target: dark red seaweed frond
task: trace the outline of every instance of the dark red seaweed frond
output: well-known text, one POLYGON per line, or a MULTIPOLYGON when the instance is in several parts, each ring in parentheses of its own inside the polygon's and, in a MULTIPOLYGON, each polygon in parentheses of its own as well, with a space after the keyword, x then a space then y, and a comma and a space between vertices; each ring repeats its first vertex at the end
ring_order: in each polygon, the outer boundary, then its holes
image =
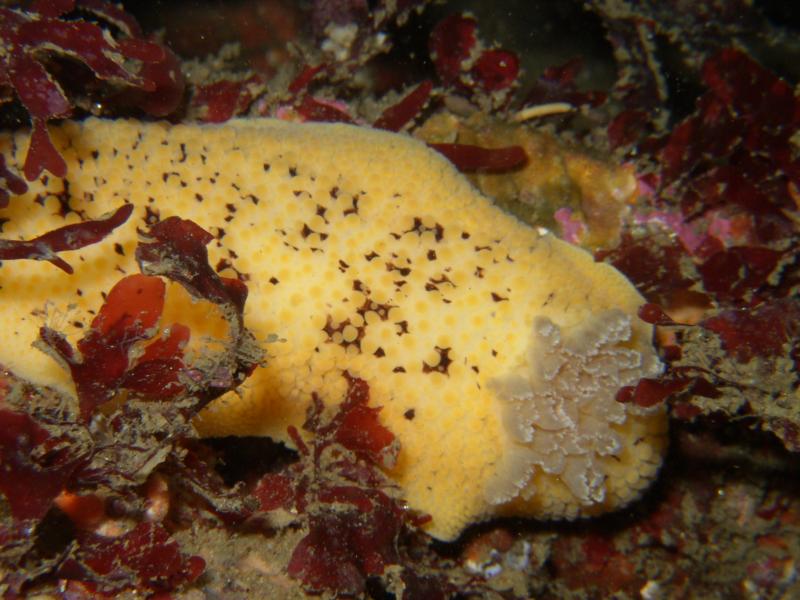
POLYGON ((192 395, 202 400, 200 407, 225 392, 241 384, 263 358, 263 352, 243 323, 244 307, 247 296, 247 287, 239 279, 220 277, 209 264, 206 246, 214 237, 192 221, 171 217, 152 226, 136 250, 136 257, 142 271, 147 274, 164 276, 180 284, 194 297, 219 305, 229 325, 230 350, 215 366, 214 374, 191 370, 186 374, 193 382, 191 389, 192 395))
POLYGON ((0 408, 0 491, 8 503, 13 520, 19 521, 41 519, 49 509, 53 501, 79 465, 80 459, 70 451, 68 437, 53 435, 30 415, 0 408))
POLYGON ((197 556, 186 556, 162 525, 143 521, 130 531, 118 537, 109 537, 86 531, 78 531, 77 536, 77 549, 61 563, 56 573, 57 577, 83 582, 90 590, 106 594, 130 589, 166 592, 197 579, 205 569, 205 561, 197 556))
POLYGON ((433 86, 432 81, 424 80, 397 103, 384 110, 381 115, 375 122, 373 126, 379 129, 385 129, 391 131, 399 131, 407 124, 420 114, 430 97, 433 86))
POLYGON ((522 146, 511 146, 499 148, 487 148, 475 145, 455 143, 432 143, 428 145, 446 157, 462 172, 506 172, 522 167, 527 162, 528 158, 522 146))
POLYGON ((29 259, 46 260, 68 273, 73 273, 73 268, 56 253, 69 250, 76 250, 98 242, 107 236, 116 228, 125 223, 132 213, 133 205, 126 203, 105 219, 91 220, 64 226, 27 241, 10 240, 0 239, 0 260, 29 259))
POLYGON ((364 592, 367 577, 382 575, 387 566, 403 562, 398 547, 399 535, 411 522, 411 516, 404 510, 380 468, 393 466, 398 448, 395 438, 378 420, 379 409, 368 407, 369 395, 367 384, 362 380, 348 376, 348 395, 331 419, 323 422, 324 405, 316 398, 310 407, 304 428, 313 436, 305 442, 294 428, 289 431, 300 452, 300 461, 277 473, 266 474, 254 489, 262 510, 296 510, 308 528, 308 533, 293 551, 288 568, 290 575, 301 580, 308 590, 360 595, 364 592))
POLYGON ((494 109, 506 107, 511 97, 509 93, 518 83, 520 71, 520 61, 516 53, 507 49, 485 46, 478 35, 478 22, 471 16, 456 13, 445 17, 433 29, 427 42, 434 66, 441 82, 446 89, 466 96, 479 105, 494 109))
POLYGON ((233 117, 244 113, 252 102, 256 94, 256 88, 260 87, 261 81, 257 75, 253 75, 245 79, 236 81, 228 80, 223 80, 200 86, 196 86, 192 99, 192 105, 200 109, 200 118, 206 122, 213 123, 222 123, 233 117))
MULTIPOLYGON (((241 322, 247 290, 241 282, 219 278, 207 263, 205 245, 211 236, 191 222, 176 219, 154 225, 139 257, 144 267, 175 279, 199 298, 223 306, 234 334, 208 374, 205 366, 185 363, 184 349, 192 333, 185 325, 161 323, 167 288, 163 278, 152 273, 123 277, 108 293, 104 303, 75 347, 60 333, 49 327, 42 328, 40 343, 65 363, 74 377, 78 401, 20 382, 9 373, 0 387, 0 490, 11 512, 0 525, 0 582, 21 596, 35 582, 60 581, 76 594, 107 594, 124 590, 168 592, 196 580, 205 568, 202 558, 184 555, 172 539, 166 509, 144 520, 143 508, 151 502, 148 490, 161 483, 170 490, 234 524, 251 514, 239 488, 228 489, 213 469, 213 459, 196 441, 189 421, 209 399, 236 386, 252 369, 262 354, 241 322), (57 543, 46 559, 38 554, 40 544, 32 530, 57 543), (100 534, 98 525, 119 517, 126 525, 110 534, 100 534), (4 576, 19 571, 20 577, 4 576)), ((182 507, 173 514, 192 519, 190 508, 182 507)))
POLYGON ((183 94, 183 80, 177 59, 169 50, 154 42, 141 38, 141 31, 134 19, 112 4, 101 0, 79 0, 75 1, 41 1, 32 3, 27 10, 0 7, 0 40, 4 49, 0 58, 0 87, 13 92, 30 115, 32 124, 31 142, 23 170, 27 180, 34 181, 45 169, 60 178, 66 174, 66 164, 51 141, 46 126, 48 121, 69 116, 74 107, 61 85, 48 69, 47 56, 62 57, 82 62, 96 78, 141 93, 139 108, 157 116, 164 116, 175 109, 183 94), (122 34, 117 40, 100 25, 77 18, 67 18, 76 9, 92 13, 102 21, 115 25, 122 34))
MULTIPOLYGON (((151 360, 144 355, 136 359, 132 358, 133 346, 153 337, 164 306, 165 284, 160 278, 141 275, 131 275, 120 280, 109 293, 107 299, 84 336, 78 341, 77 349, 73 349, 61 334, 49 327, 42 327, 40 335, 43 343, 66 363, 75 382, 80 404, 82 418, 88 422, 96 408, 114 398, 120 389, 127 387, 142 392, 152 384, 159 390, 158 383, 168 392, 172 386, 178 386, 175 369, 162 370, 165 359, 156 358, 151 360), (157 372, 160 376, 153 382, 148 378, 141 379, 130 376, 131 372, 140 374, 143 369, 157 372)), ((177 355, 169 358, 178 362, 174 366, 181 368, 181 350, 176 345, 177 355)))

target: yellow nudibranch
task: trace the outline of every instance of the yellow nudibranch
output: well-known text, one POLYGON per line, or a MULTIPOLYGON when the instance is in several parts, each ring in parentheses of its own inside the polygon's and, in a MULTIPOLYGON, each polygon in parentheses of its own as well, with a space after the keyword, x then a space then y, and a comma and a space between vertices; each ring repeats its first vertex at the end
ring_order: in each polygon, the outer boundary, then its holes
MULTIPOLYGON (((433 517, 426 527, 437 539, 452 540, 469 524, 499 515, 570 519, 614 510, 637 498, 657 473, 666 445, 667 421, 663 407, 645 409, 616 401, 616 390, 661 370, 652 342, 652 327, 636 317, 642 298, 620 273, 581 250, 517 221, 482 196, 444 159, 411 137, 340 124, 296 124, 272 120, 239 120, 216 126, 93 120, 53 127, 50 133, 69 165, 66 179, 45 176, 2 212, 5 239, 27 239, 82 218, 98 218, 126 202, 136 206, 131 219, 100 243, 62 255, 76 270, 71 276, 45 262, 7 261, 0 268, 0 363, 23 378, 75 394, 68 372, 32 345, 45 321, 77 338, 118 278, 139 271, 133 256, 139 231, 154 219, 176 215, 192 220, 216 236, 209 249, 212 266, 223 260, 246 276, 249 293, 244 322, 262 342, 275 335, 279 341, 266 345, 268 360, 237 391, 214 401, 195 421, 204 436, 257 435, 287 441, 287 425, 301 426, 313 392, 330 405, 342 400, 347 384, 344 372, 366 380, 381 421, 401 444, 397 464, 386 471, 410 506, 433 517), (73 212, 60 216, 65 197, 73 212)), ((23 134, 0 137, 0 150, 21 165, 28 143, 23 134)))

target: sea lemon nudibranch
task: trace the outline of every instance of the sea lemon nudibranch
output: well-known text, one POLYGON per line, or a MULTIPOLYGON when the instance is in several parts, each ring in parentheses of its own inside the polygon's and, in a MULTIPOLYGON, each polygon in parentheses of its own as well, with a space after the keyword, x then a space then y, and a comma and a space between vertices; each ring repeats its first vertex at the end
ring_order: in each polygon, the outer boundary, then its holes
MULTIPOLYGON (((71 221, 102 216, 127 201, 137 207, 130 220, 101 243, 62 255, 76 270, 71 277, 45 262, 9 261, 0 266, 0 364, 34 382, 74 393, 68 374, 52 359, 31 346, 46 319, 78 334, 102 303, 102 296, 122 275, 139 272, 134 260, 137 232, 155 219, 176 215, 193 220, 218 238, 209 247, 212 265, 231 265, 246 277, 249 293, 244 322, 261 341, 275 335, 281 341, 267 345, 268 359, 237 392, 216 400, 195 421, 202 435, 267 435, 287 442, 287 425, 301 426, 312 392, 328 403, 340 402, 347 388, 344 372, 366 380, 382 423, 396 435, 401 447, 397 463, 387 471, 411 507, 431 515, 428 532, 443 540, 455 539, 466 525, 495 515, 570 518, 612 510, 636 499, 657 473, 665 447, 667 423, 664 408, 645 409, 615 401, 616 390, 660 371, 652 343, 652 328, 635 315, 643 299, 620 273, 577 248, 535 230, 499 210, 438 155, 410 137, 339 124, 295 124, 272 120, 241 120, 215 126, 91 120, 54 127, 51 134, 68 163, 67 179, 43 178, 1 212, 6 239, 28 239, 71 221), (66 199, 73 213, 58 216, 66 199)), ((20 165, 27 149, 27 135, 0 137, 0 149, 20 165)))

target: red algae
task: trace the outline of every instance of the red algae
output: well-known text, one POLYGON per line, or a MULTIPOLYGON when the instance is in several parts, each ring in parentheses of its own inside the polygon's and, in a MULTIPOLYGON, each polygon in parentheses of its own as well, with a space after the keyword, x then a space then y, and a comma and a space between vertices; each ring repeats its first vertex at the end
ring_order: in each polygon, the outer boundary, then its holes
POLYGON ((456 166, 461 172, 507 172, 521 167, 529 160, 523 148, 519 146, 511 146, 499 148, 487 148, 470 144, 450 143, 430 143, 430 147, 442 154, 456 166))
POLYGON ((89 220, 75 224, 67 225, 41 235, 31 240, 24 241, 0 239, 0 260, 28 259, 41 260, 47 260, 67 273, 73 273, 73 268, 56 253, 68 250, 75 250, 99 242, 107 236, 115 229, 127 221, 133 210, 133 205, 127 204, 122 206, 106 219, 89 220))
POLYGON ((156 471, 168 472, 175 488, 231 515, 242 514, 241 502, 231 501, 200 455, 192 446, 189 419, 210 399, 228 390, 250 372, 260 357, 236 344, 249 339, 241 324, 247 290, 239 280, 226 280, 217 276, 205 261, 209 234, 193 224, 178 219, 153 225, 139 255, 150 270, 172 275, 200 298, 226 306, 237 339, 231 340, 229 360, 221 359, 222 373, 207 374, 200 368, 184 362, 183 349, 192 332, 185 326, 172 323, 167 334, 158 336, 165 297, 165 281, 159 276, 142 274, 125 276, 112 289, 86 332, 74 349, 62 334, 47 326, 42 329, 42 341, 69 366, 78 392, 77 403, 48 390, 38 390, 7 374, 0 410, 0 455, 5 468, 0 475, 0 489, 12 511, 0 526, 0 564, 11 573, 38 557, 38 542, 26 533, 35 528, 42 537, 58 522, 61 506, 74 524, 66 532, 65 545, 35 569, 18 577, 3 577, 7 598, 21 595, 35 582, 61 580, 92 593, 106 594, 131 589, 159 592, 171 591, 195 581, 205 569, 203 558, 183 554, 166 523, 142 521, 139 494, 151 494, 150 477, 156 471), (99 531, 110 519, 129 518, 110 528, 111 533, 99 531), (161 265, 161 252, 169 255, 169 265, 161 265), (124 391, 128 398, 120 404, 118 395, 124 391))
POLYGON ((741 301, 752 302, 758 298, 759 292, 770 280, 783 254, 782 252, 762 247, 736 247, 715 253, 697 267, 705 289, 720 302, 741 301))
MULTIPOLYGON (((181 344, 160 342, 156 350, 131 360, 134 346, 151 338, 164 306, 165 284, 160 278, 141 275, 131 275, 121 280, 112 289, 86 334, 77 344, 77 351, 71 348, 64 337, 49 327, 42 327, 41 339, 68 365, 75 383, 81 408, 81 416, 86 422, 97 408, 115 397, 121 389, 129 389, 140 393, 155 390, 155 394, 168 398, 182 390, 182 386, 178 381, 178 374, 183 367, 181 344), (163 356, 165 348, 170 348, 175 352, 169 356, 163 356)), ((173 336, 188 338, 188 330, 180 327, 173 336)))
POLYGON ((652 239, 636 239, 628 233, 624 233, 620 244, 614 250, 596 252, 596 259, 608 262, 624 273, 647 299, 660 304, 666 304, 673 293, 682 290, 687 290, 692 287, 694 275, 692 268, 687 262, 688 255, 680 245, 671 240, 664 243, 654 243, 652 239))
POLYGON ((79 465, 79 457, 73 456, 64 448, 60 448, 68 440, 53 435, 33 418, 27 414, 1 409, 0 415, 0 456, 4 468, 0 472, 0 488, 9 506, 14 521, 42 519, 50 507, 53 500, 79 465))
MULTIPOLYGON (((623 514, 571 527, 513 522, 508 542, 492 550, 493 572, 465 572, 463 553, 473 532, 460 544, 432 545, 412 530, 423 519, 408 514, 380 471, 399 451, 357 379, 340 411, 328 414, 315 404, 303 432, 294 431, 299 461, 250 478, 259 484, 228 486, 219 478, 220 458, 213 445, 190 439, 187 419, 199 406, 245 379, 254 363, 241 312, 247 296, 243 279, 221 279, 207 263, 204 247, 212 238, 187 222, 173 221, 149 232, 139 254, 144 275, 121 285, 155 289, 123 300, 114 292, 77 350, 51 330, 48 338, 57 353, 79 365, 87 354, 108 360, 84 371, 86 393, 79 408, 6 375, 0 380, 0 456, 9 469, 0 478, 9 513, 0 524, 0 585, 6 597, 23 597, 57 581, 65 597, 94 597, 126 590, 165 595, 199 585, 219 594, 212 566, 178 546, 179 527, 202 520, 226 534, 225 549, 238 547, 243 529, 265 514, 300 526, 301 541, 275 560, 281 574, 290 573, 305 591, 411 599, 495 594, 502 597, 742 595, 765 597, 795 595, 800 515, 794 474, 800 443, 800 419, 794 399, 798 384, 798 257, 796 239, 800 166, 791 140, 800 125, 800 103, 792 86, 754 58, 742 22, 763 39, 779 40, 754 4, 736 1, 686 6, 681 12, 662 2, 587 4, 615 50, 619 78, 611 90, 584 91, 580 57, 549 67, 520 95, 522 54, 482 43, 479 18, 454 13, 430 28, 431 65, 417 71, 400 66, 389 95, 374 58, 403 35, 402 20, 418 2, 376 3, 380 16, 349 0, 314 2, 306 16, 314 25, 315 45, 300 43, 299 57, 281 53, 288 79, 273 85, 248 72, 194 84, 187 115, 211 122, 292 107, 294 119, 363 121, 394 131, 413 130, 422 118, 452 103, 503 120, 530 105, 562 101, 582 109, 548 121, 548 126, 572 139, 589 139, 574 123, 590 121, 597 151, 633 161, 643 193, 626 216, 619 243, 596 255, 625 272, 647 299, 639 316, 658 327, 666 372, 619 391, 618 400, 646 406, 668 403, 674 442, 662 483, 623 514), (194 296, 218 304, 231 319, 231 344, 251 360, 230 357, 214 376, 183 363, 190 330, 178 324, 164 335, 142 331, 158 310, 158 283, 162 276, 182 282, 194 296), (93 532, 94 518, 65 517, 56 500, 63 491, 104 504, 100 515, 123 514, 130 525, 115 538, 93 532), (142 522, 146 482, 153 472, 168 479, 173 502, 163 523, 142 522), (320 51, 328 24, 356 31, 342 58, 320 51), (60 526, 69 542, 44 544, 60 526), (132 399, 123 407, 108 399, 120 390, 132 399), (375 44, 379 32, 388 36, 386 45, 375 44), (717 564, 712 578, 704 565, 717 564)), ((183 98, 179 59, 144 35, 130 15, 106 1, 47 1, 31 3, 29 10, 2 9, 0 36, 8 43, 17 25, 26 32, 7 59, 0 83, 7 106, 15 95, 34 125, 25 177, 63 171, 64 164, 47 135, 46 121, 88 109, 69 72, 53 68, 68 55, 84 65, 99 87, 104 114, 176 114, 183 98), (48 40, 47 61, 34 46, 48 40), (113 48, 95 59, 92 50, 113 48), (49 24, 32 32, 34 21, 49 24)), ((0 241, 0 259, 43 259, 70 270, 59 253, 85 243, 100 243, 114 227, 86 222, 29 240, 0 241)), ((458 168, 502 176, 526 162, 506 141, 497 151, 454 144, 445 148, 458 168)), ((0 158, 0 209, 26 184, 0 158)), ((274 523, 264 541, 294 530, 274 523)), ((236 585, 236 564, 224 581, 236 585)))
POLYGON ((201 109, 201 119, 206 122, 213 123, 219 123, 224 122, 235 116, 242 114, 248 109, 254 98, 254 93, 250 90, 260 82, 259 78, 255 75, 239 81, 224 80, 196 87, 191 103, 201 109))
POLYGON ((477 59, 471 73, 477 84, 483 91, 490 92, 502 90, 508 88, 516 81, 520 71, 519 59, 515 53, 500 49, 493 49, 483 52, 477 59))
POLYGON ((186 557, 180 551, 178 545, 161 525, 150 523, 140 523, 132 530, 120 536, 111 538, 86 531, 79 531, 77 535, 78 548, 74 555, 67 558, 59 565, 56 574, 59 578, 80 581, 91 591, 108 594, 132 588, 154 592, 170 591, 195 580, 203 573, 205 566, 203 559, 197 556, 186 557))
POLYGON ((25 178, 32 182, 45 170, 57 176, 64 176, 67 165, 53 145, 46 128, 47 120, 70 116, 73 106, 59 83, 47 69, 41 53, 69 56, 85 64, 98 79, 128 86, 132 89, 155 95, 143 97, 143 108, 157 116, 169 114, 176 106, 183 89, 183 83, 175 56, 158 44, 141 38, 141 32, 135 20, 110 3, 96 0, 79 0, 64 2, 44 1, 36 2, 27 10, 0 8, 0 36, 6 49, 0 64, 0 86, 11 89, 28 112, 32 122, 32 139, 24 167, 25 178), (65 17, 77 9, 86 11, 117 27, 123 34, 120 42, 109 36, 100 25, 80 19, 71 21, 65 17), (125 60, 137 61, 143 66, 141 70, 132 69, 125 60), (163 102, 164 95, 169 96, 169 102, 163 102), (159 102, 151 101, 158 96, 159 102))
POLYGON ((477 43, 477 21, 473 18, 457 14, 453 14, 441 20, 434 28, 430 35, 429 42, 430 53, 436 67, 438 76, 445 85, 454 86, 461 83, 462 67, 470 57, 473 50, 477 43))
POLYGON ((547 67, 531 88, 524 96, 523 105, 533 105, 557 102, 565 102, 575 107, 584 106, 598 106, 607 100, 607 94, 600 91, 583 91, 578 88, 576 79, 584 68, 584 60, 580 57, 575 57, 560 65, 547 67))
POLYGON ((5 208, 8 204, 11 195, 19 195, 24 193, 27 189, 27 185, 24 180, 8 169, 4 155, 0 155, 0 179, 2 179, 2 184, 0 184, 0 208, 5 208))
POLYGON ((792 357, 796 370, 800 365, 800 345, 797 340, 800 336, 800 303, 795 299, 783 299, 763 304, 754 309, 739 309, 724 311, 702 322, 702 327, 719 334, 724 349, 739 362, 746 363, 757 357, 767 358, 771 356, 779 356, 785 353, 792 357), (790 346, 787 354, 785 345, 790 346))
POLYGON ((300 461, 288 467, 282 472, 264 475, 253 491, 264 511, 280 509, 297 511, 309 531, 293 551, 288 566, 288 574, 302 581, 307 590, 319 591, 327 590, 344 594, 359 594, 364 592, 367 577, 384 574, 385 567, 402 562, 397 550, 398 536, 413 520, 395 497, 379 467, 393 465, 398 449, 394 436, 378 421, 379 408, 368 407, 369 393, 365 381, 348 376, 348 390, 346 399, 331 419, 323 423, 323 405, 317 398, 310 407, 304 429, 313 436, 307 443, 293 427, 290 431, 300 454, 300 461))
POLYGON ((391 131, 399 131, 421 113, 422 110, 429 100, 433 87, 433 83, 429 80, 425 80, 416 87, 397 103, 386 108, 378 119, 373 124, 374 128, 385 129, 391 131))
POLYGON ((353 123, 352 117, 342 109, 330 102, 323 102, 309 95, 304 95, 302 99, 296 107, 299 114, 307 121, 324 122, 334 122, 353 123))
POLYGON ((443 18, 435 25, 428 38, 428 49, 439 79, 446 91, 467 98, 476 105, 492 111, 507 107, 512 98, 512 92, 518 86, 521 69, 519 57, 514 51, 486 45, 478 34, 478 24, 475 18, 467 14, 456 13, 443 18))

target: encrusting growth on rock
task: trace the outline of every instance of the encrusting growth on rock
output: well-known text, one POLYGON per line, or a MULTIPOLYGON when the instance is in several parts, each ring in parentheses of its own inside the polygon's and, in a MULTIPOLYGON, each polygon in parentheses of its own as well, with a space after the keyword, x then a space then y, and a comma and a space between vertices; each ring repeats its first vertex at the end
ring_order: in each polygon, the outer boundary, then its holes
MULTIPOLYGON (((469 524, 498 514, 567 519, 612 510, 636 498, 656 474, 667 441, 664 407, 646 409, 616 401, 616 390, 661 371, 651 342, 652 328, 635 315, 643 299, 620 273, 577 248, 536 231, 501 211, 479 193, 444 159, 409 137, 345 125, 295 124, 271 120, 232 121, 218 127, 90 119, 53 128, 51 133, 69 168, 65 180, 45 176, 24 195, 11 199, 3 236, 24 240, 67 223, 99 217, 126 202, 135 205, 133 216, 102 243, 62 254, 75 270, 70 276, 46 262, 8 261, 0 269, 0 363, 30 381, 74 393, 68 372, 32 346, 43 324, 57 322, 77 339, 118 278, 139 271, 133 257, 138 228, 173 215, 192 220, 217 237, 208 252, 222 274, 241 276, 250 290, 244 322, 266 345, 268 358, 237 392, 214 401, 195 421, 202 435, 266 435, 288 442, 287 426, 300 427, 314 392, 328 405, 342 401, 349 376, 365 380, 382 422, 401 444, 397 464, 385 467, 412 508, 432 515, 426 529, 437 538, 451 541, 469 524)), ((199 353, 225 335, 225 319, 168 289, 166 310, 171 321, 191 327, 199 353)), ((0 149, 19 165, 24 158, 27 136, 0 137, 0 149)))

